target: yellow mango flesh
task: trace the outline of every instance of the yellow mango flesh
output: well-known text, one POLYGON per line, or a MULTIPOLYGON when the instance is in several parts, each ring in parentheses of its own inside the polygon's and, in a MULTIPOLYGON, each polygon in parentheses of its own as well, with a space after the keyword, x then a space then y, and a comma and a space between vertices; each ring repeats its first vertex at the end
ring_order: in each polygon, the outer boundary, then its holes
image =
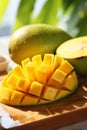
POLYGON ((33 81, 29 90, 29 93, 37 96, 40 96, 44 86, 42 86, 44 85, 36 81, 34 81, 34 83, 33 81))
POLYGON ((60 56, 51 54, 45 54, 43 59, 42 60, 41 55, 36 55, 32 57, 32 61, 28 58, 22 61, 21 65, 18 65, 11 70, 5 77, 2 82, 0 88, 0 102, 10 105, 18 106, 33 105, 41 104, 46 103, 52 102, 58 100, 67 96, 73 93, 78 87, 78 81, 77 76, 72 65, 62 58, 60 56))

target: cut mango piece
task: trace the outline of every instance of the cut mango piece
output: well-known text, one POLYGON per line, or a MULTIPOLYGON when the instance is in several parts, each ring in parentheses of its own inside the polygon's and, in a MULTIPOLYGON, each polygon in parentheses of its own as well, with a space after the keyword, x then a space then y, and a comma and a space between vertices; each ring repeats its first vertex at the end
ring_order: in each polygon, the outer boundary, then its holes
POLYGON ((29 63, 31 60, 28 58, 27 58, 21 62, 22 66, 23 70, 27 63, 29 63))
POLYGON ((57 92, 57 89, 53 88, 49 86, 46 86, 42 95, 42 98, 50 100, 54 100, 57 92))
POLYGON ((27 93, 31 84, 31 82, 26 80, 26 79, 19 77, 16 84, 16 89, 20 91, 26 92, 27 93))
POLYGON ((59 89, 57 93, 55 98, 56 100, 61 99, 71 94, 71 92, 66 90, 61 90, 59 89))
POLYGON ((14 90, 10 89, 4 87, 0 87, 0 102, 7 104, 10 104, 10 99, 13 91, 14 90))
POLYGON ((30 63, 26 64, 25 69, 25 73, 27 80, 33 81, 36 80, 36 75, 35 68, 35 64, 32 62, 28 62, 30 63))
POLYGON ((68 75, 71 71, 72 73, 72 71, 74 68, 68 61, 64 60, 63 61, 60 66, 59 69, 66 73, 68 75))
POLYGON ((52 68, 52 72, 54 72, 61 64, 63 60, 63 58, 57 55, 55 55, 53 64, 52 68))
POLYGON ((23 77, 24 77, 24 75, 23 70, 20 65, 18 65, 13 69, 13 73, 18 76, 23 77))
POLYGON ((73 90, 76 89, 78 85, 78 83, 77 79, 74 78, 75 74, 75 72, 72 72, 65 80, 64 85, 63 83, 63 88, 67 89, 71 91, 75 91, 73 90), (73 88, 73 86, 74 86, 74 87, 73 88))
POLYGON ((58 69, 56 69, 56 70, 51 77, 47 84, 50 85, 57 87, 59 86, 62 81, 63 83, 64 78, 66 77, 66 73, 65 73, 62 71, 58 69))
POLYGON ((34 62, 36 69, 38 68, 41 63, 42 65, 42 59, 41 55, 36 55, 32 57, 32 61, 34 62))
POLYGON ((52 67, 54 59, 54 55, 52 54, 45 54, 44 56, 43 63, 49 66, 50 68, 51 70, 52 68, 52 67))
POLYGON ((49 66, 45 64, 41 64, 38 69, 37 72, 37 81, 39 81, 41 83, 45 84, 47 80, 50 70, 50 67, 49 66))
POLYGON ((42 92, 43 88, 43 84, 40 83, 36 81, 33 81, 30 87, 29 92, 31 94, 38 96, 40 96, 42 92))
POLYGON ((6 81, 7 87, 14 89, 16 88, 16 84, 17 82, 18 76, 16 76, 13 72, 8 78, 6 81))
POLYGON ((7 84, 7 80, 12 73, 12 71, 9 71, 7 75, 6 75, 2 81, 2 85, 3 87, 7 87, 8 85, 7 84))
POLYGON ((53 74, 51 78, 61 83, 61 81, 62 83, 65 77, 66 77, 66 73, 65 73, 62 71, 58 69, 56 69, 56 70, 53 74))
POLYGON ((10 105, 18 106, 35 105, 41 104, 48 103, 58 100, 67 96, 73 93, 78 87, 78 80, 73 66, 61 57, 60 57, 57 55, 49 54, 45 54, 43 58, 43 61, 41 56, 40 54, 32 57, 31 60, 29 58, 25 59, 21 62, 22 64, 22 66, 18 65, 11 71, 6 75, 1 84, 0 91, 0 102, 10 105))
POLYGON ((25 105, 34 105, 38 103, 39 98, 35 96, 29 95, 25 95, 20 105, 24 106, 25 105))
POLYGON ((21 104, 21 100, 22 101, 25 94, 18 91, 16 91, 14 90, 11 97, 10 98, 10 105, 17 105, 21 104))

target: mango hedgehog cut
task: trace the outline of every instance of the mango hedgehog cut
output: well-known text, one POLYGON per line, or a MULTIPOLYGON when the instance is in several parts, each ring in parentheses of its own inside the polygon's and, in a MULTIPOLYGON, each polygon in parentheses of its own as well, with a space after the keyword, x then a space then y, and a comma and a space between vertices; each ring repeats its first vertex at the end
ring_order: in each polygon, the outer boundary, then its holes
POLYGON ((29 58, 25 59, 21 62, 21 65, 18 65, 15 67, 6 75, 1 84, 0 91, 0 102, 6 104, 14 106, 28 106, 41 104, 53 102, 57 100, 59 100, 68 96, 72 94, 78 87, 78 79, 75 71, 73 66, 66 60, 65 60, 61 57, 57 55, 51 54, 45 54, 42 60, 41 55, 37 55, 33 56, 31 60, 29 58))

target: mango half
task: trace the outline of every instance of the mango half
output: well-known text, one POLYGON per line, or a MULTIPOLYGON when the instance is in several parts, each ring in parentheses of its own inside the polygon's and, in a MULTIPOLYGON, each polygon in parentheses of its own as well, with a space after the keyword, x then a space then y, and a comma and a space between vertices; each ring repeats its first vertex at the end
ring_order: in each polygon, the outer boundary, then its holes
POLYGON ((84 37, 73 38, 75 39, 69 40, 65 42, 57 48, 56 53, 60 56, 61 56, 73 65, 78 75, 79 74, 81 76, 87 76, 87 36, 82 36, 84 37))
POLYGON ((42 56, 46 53, 56 53, 56 48, 62 43, 67 40, 71 39, 71 36, 70 36, 65 32, 63 30, 56 27, 50 26, 52 25, 39 24, 35 24, 33 25, 28 25, 23 27, 19 29, 15 32, 14 33, 11 37, 9 44, 9 54, 12 60, 17 63, 20 64, 22 60, 28 57, 30 58, 35 55, 37 54, 41 54, 42 56))
POLYGON ((49 54, 45 54, 43 60, 41 56, 42 55, 36 55, 32 57, 32 61, 28 58, 22 61, 22 66, 20 65, 15 66, 5 77, 2 82, 0 88, 0 102, 6 104, 16 106, 24 106, 28 105, 28 106, 32 105, 36 105, 40 104, 53 102, 57 100, 61 99, 72 94, 78 87, 78 81, 77 76, 74 70, 74 68, 70 63, 59 56, 57 55, 49 54))

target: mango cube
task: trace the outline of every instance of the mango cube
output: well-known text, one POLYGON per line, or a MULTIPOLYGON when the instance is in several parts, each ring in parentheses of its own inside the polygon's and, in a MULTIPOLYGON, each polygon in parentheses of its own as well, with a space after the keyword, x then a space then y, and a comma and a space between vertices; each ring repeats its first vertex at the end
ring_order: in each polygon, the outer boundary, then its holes
POLYGON ((12 71, 9 71, 7 75, 6 75, 2 81, 2 85, 3 87, 7 87, 8 86, 7 81, 9 77, 12 73, 12 71))
POLYGON ((54 100, 57 92, 57 89, 53 88, 49 86, 46 86, 42 95, 42 98, 50 100, 54 100))
POLYGON ((47 84, 50 85, 57 87, 58 87, 60 83, 62 83, 65 77, 66 77, 66 73, 65 73, 62 71, 58 69, 56 69, 56 70, 51 77, 47 84))
POLYGON ((50 69, 50 67, 49 66, 45 64, 41 64, 38 69, 37 72, 37 81, 39 81, 41 83, 45 84, 49 75, 50 69))
POLYGON ((78 87, 78 82, 74 76, 75 74, 73 71, 65 80, 64 85, 63 83, 63 88, 67 89, 71 91, 75 90, 73 89, 76 88, 77 85, 78 87), (74 86, 76 87, 73 87, 74 86))
POLYGON ((39 98, 31 95, 25 95, 21 103, 21 105, 33 105, 38 103, 39 98))
POLYGON ((26 79, 32 81, 36 80, 36 75, 35 68, 35 64, 33 62, 29 62, 25 67, 25 71, 26 79))
POLYGON ((22 66, 23 70, 27 63, 29 63, 31 60, 28 58, 25 59, 21 62, 22 66))
POLYGON ((25 92, 28 92, 29 88, 31 84, 31 82, 26 80, 26 79, 19 77, 17 81, 16 86, 17 90, 25 92))
POLYGON ((52 68, 52 72, 54 72, 61 64, 63 60, 63 58, 57 55, 55 55, 53 64, 52 68))
POLYGON ((61 90, 59 89, 56 95, 56 98, 54 99, 60 99, 64 97, 66 97, 66 96, 71 94, 71 92, 67 90, 61 90))
POLYGON ((59 67, 59 69, 66 73, 68 75, 71 71, 72 73, 72 71, 74 68, 68 61, 64 60, 63 61, 59 67))
POLYGON ((32 62, 34 62, 36 70, 38 68, 41 63, 42 65, 42 59, 41 55, 36 55, 32 57, 32 62))
POLYGON ((17 75, 16 77, 16 75, 12 73, 8 78, 6 81, 7 87, 15 89, 18 77, 17 75))
POLYGON ((52 69, 53 62, 54 58, 54 55, 52 54, 45 54, 44 56, 43 63, 47 65, 52 69))
POLYGON ((40 83, 36 81, 33 81, 30 87, 29 92, 31 94, 38 96, 40 96, 42 92, 43 88, 43 84, 40 83))
POLYGON ((23 77, 25 77, 23 71, 23 70, 20 65, 18 65, 13 69, 13 73, 18 76, 23 77))
POLYGON ((18 91, 16 91, 14 90, 11 97, 10 98, 10 104, 13 105, 17 105, 21 104, 21 102, 25 94, 18 91))
POLYGON ((12 94, 13 90, 11 89, 6 88, 4 87, 0 87, 0 102, 7 104, 11 103, 10 102, 10 98, 12 94))

